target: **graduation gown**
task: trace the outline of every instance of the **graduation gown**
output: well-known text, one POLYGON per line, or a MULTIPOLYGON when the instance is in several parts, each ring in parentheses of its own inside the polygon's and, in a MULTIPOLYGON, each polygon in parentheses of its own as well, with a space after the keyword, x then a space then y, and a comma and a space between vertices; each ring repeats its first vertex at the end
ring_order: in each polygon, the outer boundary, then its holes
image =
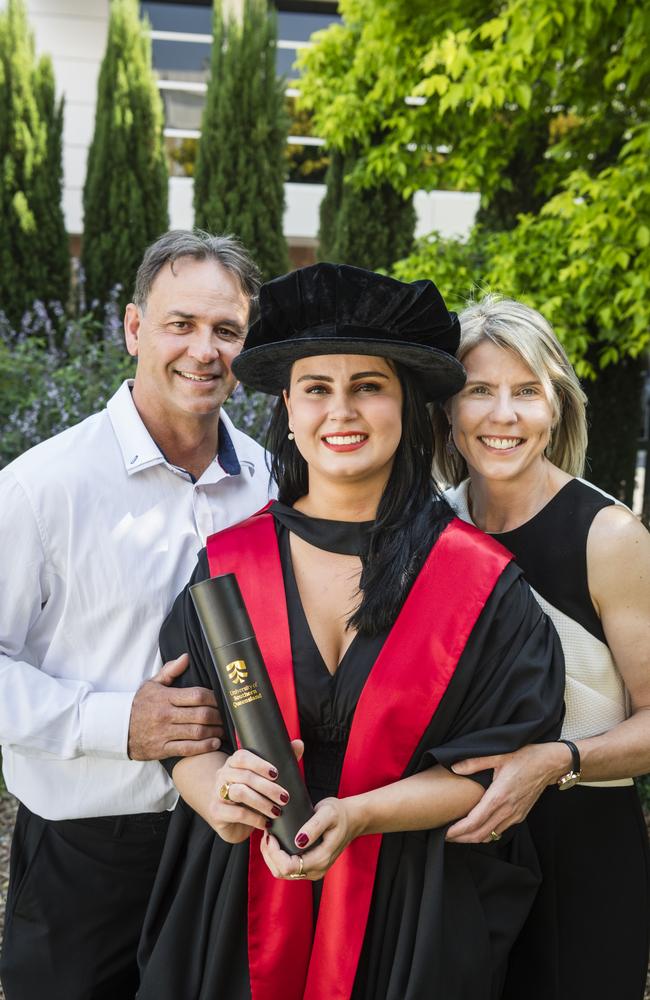
MULTIPOLYGON (((483 845, 446 845, 443 828, 382 836, 369 913, 351 993, 352 1000, 495 1000, 500 994, 508 951, 528 913, 540 879, 535 853, 525 824, 508 831, 498 843, 483 845)), ((563 713, 563 660, 556 634, 513 564, 509 562, 498 576, 469 635, 437 708, 416 740, 404 777, 437 763, 448 766, 461 759, 511 751, 525 744, 558 737, 563 713)), ((175 811, 144 927, 139 956, 142 974, 138 1000, 248 1000, 251 996, 248 934, 249 844, 225 844, 182 800, 175 811)), ((355 710, 388 635, 369 638, 357 634, 333 678, 329 675, 310 634, 293 575, 288 536, 278 504, 277 525, 284 594, 268 593, 269 602, 286 601, 300 730, 305 742, 305 779, 314 801, 336 794, 355 710)), ((187 588, 178 598, 161 634, 161 651, 165 660, 189 651, 191 664, 179 683, 212 687, 223 701, 187 588)), ((191 584, 210 576, 206 552, 201 553, 191 584)), ((276 983, 264 983, 264 995, 285 999, 281 974, 276 983)), ((354 935, 353 914, 339 913, 340 925, 354 935)), ((292 883, 313 892, 317 911, 321 884, 292 883)), ((320 997, 332 1000, 332 988, 324 986, 320 997)), ((434 615, 421 629, 436 630, 434 615)), ((475 551, 480 567, 482 536, 475 551)), ((476 777, 486 785, 490 776, 485 773, 476 777)), ((269 919, 269 940, 276 929, 269 919)))

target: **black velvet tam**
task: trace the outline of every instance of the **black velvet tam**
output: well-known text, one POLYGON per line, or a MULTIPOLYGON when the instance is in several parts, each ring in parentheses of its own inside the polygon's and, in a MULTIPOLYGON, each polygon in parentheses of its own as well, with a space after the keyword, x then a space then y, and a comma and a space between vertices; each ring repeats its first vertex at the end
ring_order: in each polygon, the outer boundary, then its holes
POLYGON ((291 366, 299 358, 332 354, 347 354, 380 356, 399 362, 416 373, 429 400, 446 399, 461 388, 465 380, 464 368, 454 357, 459 342, 460 328, 456 314, 448 311, 439 291, 430 280, 407 283, 360 268, 330 263, 320 263, 297 270, 263 285, 260 292, 260 318, 251 326, 242 351, 233 364, 233 370, 239 379, 250 388, 277 395, 289 385, 291 366))

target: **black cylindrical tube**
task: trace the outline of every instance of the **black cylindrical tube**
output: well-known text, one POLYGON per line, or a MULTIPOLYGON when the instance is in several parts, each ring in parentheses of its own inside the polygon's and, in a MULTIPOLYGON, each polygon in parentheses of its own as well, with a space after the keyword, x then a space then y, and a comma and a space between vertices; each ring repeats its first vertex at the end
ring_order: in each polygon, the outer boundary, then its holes
POLYGON ((243 748, 255 752, 278 769, 278 782, 290 794, 290 802, 283 807, 282 816, 273 820, 272 831, 285 851, 291 854, 301 853, 295 846, 294 837, 303 824, 313 815, 314 810, 292 749, 288 733, 235 576, 231 573, 215 577, 191 586, 190 592, 238 738, 243 748))

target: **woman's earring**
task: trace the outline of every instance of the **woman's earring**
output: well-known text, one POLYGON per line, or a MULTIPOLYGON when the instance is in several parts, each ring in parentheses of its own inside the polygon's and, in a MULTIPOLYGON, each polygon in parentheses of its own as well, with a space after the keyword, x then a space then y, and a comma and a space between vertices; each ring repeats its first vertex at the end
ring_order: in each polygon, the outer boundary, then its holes
POLYGON ((295 437, 294 433, 290 430, 287 436, 289 441, 293 441, 295 438, 295 437))
POLYGON ((456 450, 455 444, 453 438, 452 429, 450 425, 449 429, 445 447, 447 454, 451 456, 451 455, 455 454, 456 450))

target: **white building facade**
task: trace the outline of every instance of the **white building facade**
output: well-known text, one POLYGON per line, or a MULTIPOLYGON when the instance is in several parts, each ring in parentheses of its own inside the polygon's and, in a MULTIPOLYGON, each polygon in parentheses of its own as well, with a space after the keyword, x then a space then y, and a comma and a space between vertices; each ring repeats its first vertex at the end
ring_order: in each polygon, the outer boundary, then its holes
MULTIPOLYGON (((87 151, 93 135, 98 74, 106 43, 110 0, 26 0, 38 54, 47 53, 52 57, 58 93, 65 98, 63 154, 64 178, 63 212, 74 249, 83 231, 82 192, 85 178, 87 151)), ((140 3, 152 26, 153 60, 165 109, 165 136, 171 153, 184 142, 190 147, 199 137, 201 111, 209 68, 211 1, 183 3, 161 1, 140 3)), ((278 69, 288 77, 287 95, 295 97, 296 85, 293 63, 298 49, 309 42, 310 33, 337 18, 335 4, 321 0, 278 2, 278 69)), ((286 201, 284 229, 294 260, 301 263, 313 258, 317 242, 319 208, 325 189, 323 183, 305 182, 295 178, 285 184, 286 201)), ((418 237, 435 229, 447 236, 465 236, 472 226, 479 202, 478 193, 438 192, 418 192, 415 199, 418 237)), ((181 168, 173 170, 169 180, 169 211, 172 228, 193 226, 192 179, 181 168)), ((288 141, 302 150, 318 152, 321 142, 316 136, 295 135, 288 141)), ((235 7, 242 0, 230 0, 235 7)))

